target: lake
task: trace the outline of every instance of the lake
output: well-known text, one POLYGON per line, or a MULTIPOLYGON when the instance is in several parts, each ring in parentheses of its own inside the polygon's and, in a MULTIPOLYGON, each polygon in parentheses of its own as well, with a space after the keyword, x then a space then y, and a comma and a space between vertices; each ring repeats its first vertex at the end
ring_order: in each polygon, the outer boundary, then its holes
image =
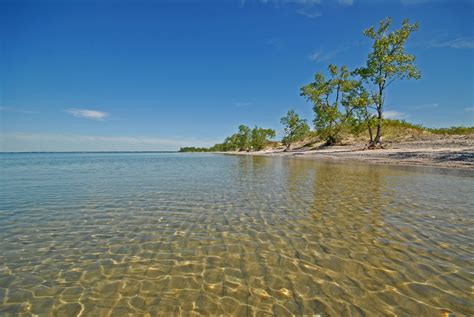
POLYGON ((474 315, 473 292, 474 228, 474 176, 472 171, 393 167, 296 159, 208 154, 164 153, 35 153, 29 154, 0 154, 0 315, 18 314, 104 316, 176 314, 279 315, 359 316, 364 315, 437 316, 450 313, 474 315))

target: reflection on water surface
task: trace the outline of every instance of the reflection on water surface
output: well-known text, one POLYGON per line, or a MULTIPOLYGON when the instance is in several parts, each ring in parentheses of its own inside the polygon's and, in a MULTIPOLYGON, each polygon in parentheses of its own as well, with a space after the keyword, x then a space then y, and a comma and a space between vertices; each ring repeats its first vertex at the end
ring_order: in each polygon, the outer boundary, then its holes
POLYGON ((472 199, 474 188, 473 177, 421 169, 405 169, 353 164, 333 164, 298 159, 184 154, 109 153, 103 154, 0 154, 0 315, 24 313, 93 316, 151 315, 175 313, 258 315, 318 314, 322 316, 369 315, 436 316, 449 311, 466 315, 474 314, 472 298, 474 238, 472 199))

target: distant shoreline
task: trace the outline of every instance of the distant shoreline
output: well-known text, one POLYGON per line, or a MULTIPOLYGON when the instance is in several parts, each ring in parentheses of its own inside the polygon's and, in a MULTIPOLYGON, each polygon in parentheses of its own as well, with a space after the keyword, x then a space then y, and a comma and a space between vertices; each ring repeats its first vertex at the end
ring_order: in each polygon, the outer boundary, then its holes
POLYGON ((455 137, 451 136, 445 139, 426 140, 386 143, 386 149, 364 150, 364 144, 339 145, 335 146, 321 146, 314 148, 299 148, 285 151, 282 147, 249 152, 241 151, 213 152, 190 152, 168 151, 46 151, 0 152, 0 155, 19 154, 97 154, 158 153, 168 154, 177 153, 200 153, 234 155, 293 158, 339 162, 350 161, 355 162, 399 166, 414 166, 456 169, 474 171, 474 136, 463 136, 455 137))
POLYGON ((284 151, 282 148, 251 152, 216 152, 222 154, 260 156, 271 157, 281 157, 335 161, 336 162, 350 161, 377 164, 403 166, 417 166, 459 169, 474 171, 474 139, 470 138, 448 138, 445 142, 435 141, 416 141, 387 144, 387 149, 365 150, 363 144, 359 144, 342 146, 333 146, 314 148, 307 148, 284 151))

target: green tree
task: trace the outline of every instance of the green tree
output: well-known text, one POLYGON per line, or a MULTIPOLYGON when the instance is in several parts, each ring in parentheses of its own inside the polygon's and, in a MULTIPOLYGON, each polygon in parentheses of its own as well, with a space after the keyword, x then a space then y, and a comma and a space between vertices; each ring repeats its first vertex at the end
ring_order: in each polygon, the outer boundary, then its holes
POLYGON ((257 151, 262 150, 267 143, 269 138, 272 138, 276 136, 276 134, 275 130, 271 129, 266 129, 255 126, 255 127, 251 132, 251 146, 253 150, 257 151))
POLYGON ((379 22, 378 29, 373 26, 364 31, 364 35, 373 40, 372 49, 370 53, 365 67, 357 69, 356 72, 369 87, 371 107, 375 110, 376 135, 370 142, 369 147, 382 146, 382 131, 384 102, 386 90, 396 79, 419 79, 421 75, 415 64, 415 56, 405 52, 405 44, 411 33, 418 29, 418 23, 410 24, 408 20, 403 20, 401 28, 390 32, 389 30, 393 20, 389 17, 379 22))
POLYGON ((289 149, 292 143, 300 140, 306 136, 309 131, 309 127, 305 119, 300 119, 299 115, 292 110, 289 110, 285 116, 281 118, 281 122, 284 126, 284 136, 282 142, 286 147, 285 151, 289 149))
POLYGON ((250 128, 244 125, 240 125, 238 129, 240 130, 237 134, 237 139, 238 149, 241 151, 250 151, 251 145, 250 143, 251 139, 251 132, 250 128))
POLYGON ((222 145, 223 152, 224 151, 234 151, 239 150, 240 146, 239 140, 240 138, 238 134, 233 134, 225 139, 222 145))
POLYGON ((180 152, 207 152, 212 150, 212 148, 198 147, 181 147, 179 151, 180 152))
POLYGON ((353 111, 353 115, 348 119, 348 123, 350 127, 351 133, 359 134, 366 129, 368 130, 370 142, 369 144, 373 142, 373 129, 375 118, 376 118, 369 107, 372 105, 371 101, 371 97, 363 85, 361 81, 357 81, 345 100, 347 107, 350 107, 353 111))
POLYGON ((356 80, 352 79, 351 73, 346 66, 338 67, 334 65, 329 65, 328 68, 330 75, 328 79, 320 72, 315 75, 314 82, 302 87, 300 91, 302 96, 313 103, 313 109, 316 116, 314 122, 315 128, 322 139, 329 145, 336 143, 340 141, 340 133, 345 124, 352 115, 352 110, 351 106, 347 101, 347 97, 357 84, 356 80))

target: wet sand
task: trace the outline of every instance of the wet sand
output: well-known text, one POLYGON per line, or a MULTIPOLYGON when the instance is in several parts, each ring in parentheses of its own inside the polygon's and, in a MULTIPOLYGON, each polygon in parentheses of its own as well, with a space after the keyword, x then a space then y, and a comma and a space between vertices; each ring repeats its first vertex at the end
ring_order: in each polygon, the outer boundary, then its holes
POLYGON ((342 146, 325 146, 319 145, 312 147, 307 147, 286 151, 282 148, 253 152, 224 152, 228 154, 251 155, 274 156, 295 157, 307 159, 321 159, 339 161, 344 161, 348 160, 381 164, 419 166, 429 166, 446 168, 469 169, 474 169, 474 136, 452 136, 428 140, 421 140, 392 143, 385 143, 385 149, 366 150, 364 144, 354 144, 342 146))

